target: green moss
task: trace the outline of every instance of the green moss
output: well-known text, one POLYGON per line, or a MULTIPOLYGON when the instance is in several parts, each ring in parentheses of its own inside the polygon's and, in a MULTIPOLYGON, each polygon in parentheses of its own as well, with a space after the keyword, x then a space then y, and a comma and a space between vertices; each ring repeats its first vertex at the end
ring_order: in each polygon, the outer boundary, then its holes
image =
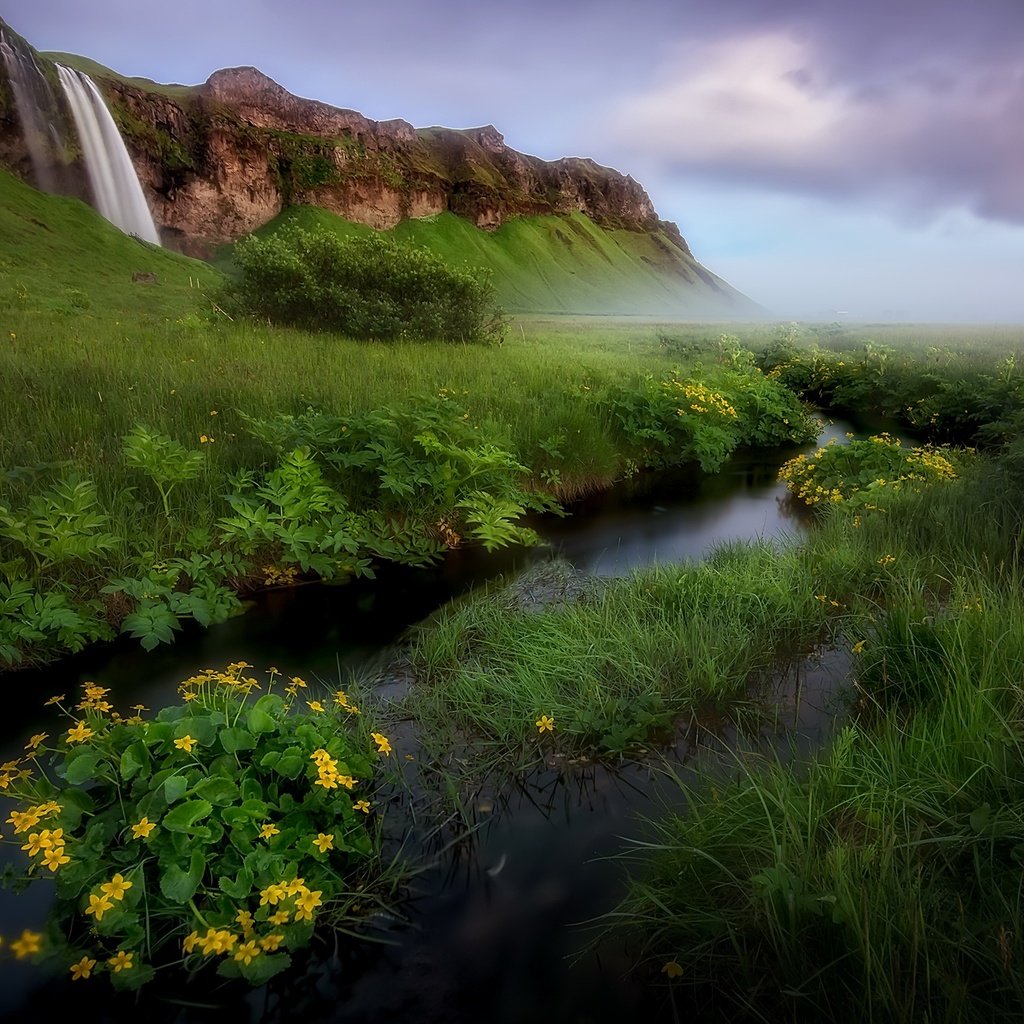
POLYGON ((196 168, 197 160, 196 150, 202 148, 198 132, 188 132, 185 144, 162 128, 134 114, 127 106, 108 97, 108 105, 122 135, 134 143, 135 147, 156 161, 174 177, 196 168))

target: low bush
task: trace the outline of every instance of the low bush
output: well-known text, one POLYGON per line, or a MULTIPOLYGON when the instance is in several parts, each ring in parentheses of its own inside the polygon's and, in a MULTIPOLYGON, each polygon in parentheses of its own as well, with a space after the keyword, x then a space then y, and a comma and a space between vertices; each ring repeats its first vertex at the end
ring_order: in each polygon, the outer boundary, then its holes
POLYGON ((22 758, 0 765, 0 789, 17 804, 6 819, 28 862, 23 882, 42 876, 56 881, 56 899, 45 932, 26 931, 12 946, 16 955, 61 960, 76 980, 107 973, 116 988, 138 988, 159 968, 181 962, 193 971, 215 960, 219 974, 260 984, 290 965, 290 953, 307 945, 321 915, 341 909, 359 885, 373 882, 374 831, 369 825, 371 781, 377 759, 392 752, 386 737, 355 727, 359 711, 342 690, 335 693, 332 706, 305 698, 305 681, 284 679, 272 668, 265 686, 245 672, 251 667, 240 661, 223 671, 207 670, 181 684, 182 702, 147 719, 138 705, 127 718, 113 710, 106 688, 89 683, 77 705, 60 695, 46 701, 67 715, 73 725, 49 744, 46 732, 31 737, 22 758))
POLYGON ((388 340, 442 340, 460 342, 499 341, 505 325, 494 303, 494 292, 487 271, 451 266, 431 252, 375 234, 343 239, 328 231, 293 227, 264 238, 252 236, 237 244, 234 257, 241 276, 229 289, 230 299, 239 309, 274 322, 313 330, 337 332, 354 338, 388 340))

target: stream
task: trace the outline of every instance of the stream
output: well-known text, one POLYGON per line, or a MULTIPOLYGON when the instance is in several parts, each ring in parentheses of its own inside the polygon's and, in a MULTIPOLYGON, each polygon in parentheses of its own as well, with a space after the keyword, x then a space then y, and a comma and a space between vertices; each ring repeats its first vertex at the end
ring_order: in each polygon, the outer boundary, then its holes
MULTIPOLYGON (((483 779, 462 796, 473 828, 446 835, 389 812, 390 837, 428 865, 412 880, 409 898, 392 914, 372 918, 374 943, 340 941, 333 949, 320 946, 283 976, 247 996, 212 977, 189 988, 157 980, 140 996, 114 996, 106 979, 76 986, 26 962, 0 959, 0 1020, 52 1020, 73 1005, 80 1019, 174 1021, 408 1021, 412 1024, 545 1021, 575 1024, 636 1020, 675 1021, 689 1015, 617 939, 595 945, 597 932, 586 924, 613 909, 626 890, 622 850, 649 833, 644 820, 686 808, 682 787, 701 770, 728 776, 732 750, 749 745, 783 757, 815 749, 826 740, 849 668, 846 653, 835 649, 796 662, 767 697, 777 712, 756 735, 739 738, 728 728, 708 722, 676 736, 675 746, 642 763, 551 763, 524 777, 483 779)), ((206 667, 241 660, 330 684, 381 662, 408 629, 447 603, 500 576, 508 578, 555 557, 588 574, 617 577, 645 565, 700 558, 718 543, 743 539, 785 539, 806 528, 806 518, 794 513, 776 471, 794 451, 738 453, 713 477, 685 468, 644 475, 572 506, 568 517, 535 519, 542 546, 488 554, 480 549, 457 550, 432 569, 383 568, 376 579, 336 587, 312 585, 262 593, 245 615, 206 630, 186 628, 174 644, 148 653, 129 640, 97 647, 43 669, 3 675, 6 713, 0 721, 0 754, 20 750, 27 734, 47 726, 40 704, 52 693, 74 693, 85 679, 110 687, 119 707, 139 701, 154 709, 176 701, 179 681, 206 667)), ((0 931, 7 939, 25 927, 40 928, 50 897, 51 883, 37 880, 20 897, 0 888, 0 931)), ((398 754, 416 750, 414 728, 407 722, 392 736, 398 754)), ((402 683, 384 678, 376 700, 384 703, 401 694, 402 683)), ((421 785, 419 761, 403 764, 410 794, 421 785)), ((829 424, 818 443, 843 438, 847 424, 829 424)), ((17 851, 4 847, 5 864, 17 851)))

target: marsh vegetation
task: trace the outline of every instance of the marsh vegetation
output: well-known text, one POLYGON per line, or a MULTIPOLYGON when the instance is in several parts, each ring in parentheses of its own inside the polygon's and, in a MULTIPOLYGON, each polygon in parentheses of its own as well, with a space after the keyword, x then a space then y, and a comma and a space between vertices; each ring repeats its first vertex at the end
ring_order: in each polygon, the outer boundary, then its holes
POLYGON ((5 248, 0 349, 0 652, 11 688, 45 677, 18 671, 122 635, 158 651, 193 624, 221 623, 255 594, 311 583, 367 587, 397 566, 439 566, 468 549, 505 553, 535 542, 545 520, 616 481, 681 466, 714 475, 740 452, 770 454, 812 527, 781 544, 751 538, 687 563, 654 565, 615 579, 571 578, 554 600, 524 601, 512 577, 445 607, 400 641, 404 685, 368 666, 356 673, 366 698, 302 690, 286 665, 268 672, 279 689, 259 697, 245 666, 194 674, 179 695, 151 713, 95 688, 53 703, 70 716, 3 765, 17 874, 55 880, 52 916, 15 936, 15 957, 48 959, 71 979, 107 973, 118 986, 139 986, 183 970, 264 982, 310 944, 363 927, 395 894, 385 823, 411 807, 389 767, 394 737, 411 728, 431 797, 415 813, 471 825, 480 785, 507 794, 532 770, 548 771, 560 793, 595 762, 610 777, 638 763, 679 775, 675 808, 629 826, 628 891, 589 910, 630 949, 631 965, 666 1021, 696 1011, 731 1020, 1015 1021, 1022 1012, 1021 859, 1023 855, 1021 535, 1024 338, 1015 330, 666 325, 586 320, 519 319, 500 346, 431 340, 365 341, 228 314, 210 268, 108 236, 73 203, 35 197, 7 179, 3 227, 20 244, 5 248), (756 742, 791 666, 831 652, 849 659, 838 728, 823 747, 756 742), (889 424, 802 455, 829 414, 889 424), (112 252, 109 262, 53 272, 92 231, 112 252), (157 272, 154 285, 129 283, 132 269, 157 272), (50 232, 26 227, 30 216, 48 219, 50 232))

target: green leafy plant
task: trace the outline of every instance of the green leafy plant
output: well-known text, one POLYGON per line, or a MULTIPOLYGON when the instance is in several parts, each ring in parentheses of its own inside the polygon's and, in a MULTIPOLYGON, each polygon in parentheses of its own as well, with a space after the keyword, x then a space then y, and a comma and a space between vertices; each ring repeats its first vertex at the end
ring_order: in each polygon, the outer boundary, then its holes
POLYGON ((919 489, 928 484, 952 479, 957 476, 957 464, 965 455, 955 455, 950 450, 927 447, 906 448, 896 439, 886 433, 863 439, 854 439, 843 445, 832 442, 811 455, 800 455, 786 463, 780 471, 780 476, 799 499, 812 506, 846 503, 857 507, 876 508, 879 500, 899 489, 919 489))
POLYGON ((147 720, 140 705, 126 718, 112 708, 106 688, 89 683, 73 711, 62 694, 49 699, 74 722, 53 744, 44 732, 30 738, 23 758, 0 765, 0 788, 15 804, 8 817, 15 843, 27 853, 26 881, 42 875, 56 880, 56 902, 44 932, 23 934, 15 955, 42 954, 62 961, 76 979, 106 972, 116 988, 135 988, 178 963, 193 972, 216 960, 218 973, 259 985, 290 965, 290 953, 307 945, 322 915, 345 905, 346 895, 371 877, 376 842, 368 823, 370 786, 376 760, 392 752, 388 738, 356 729, 358 710, 343 690, 336 691, 331 711, 320 700, 304 700, 305 682, 297 677, 284 681, 273 668, 264 687, 241 661, 223 671, 207 670, 180 685, 182 701, 147 720))
POLYGON ((111 518, 100 509, 95 484, 91 481, 73 476, 53 485, 41 494, 31 496, 26 507, 16 512, 0 505, 0 537, 14 541, 30 555, 37 572, 70 562, 89 563, 117 548, 121 541, 111 530, 111 518))
POLYGON ((343 239, 331 232, 290 227, 264 239, 253 235, 236 245, 233 257, 242 277, 231 287, 232 300, 247 312, 285 324, 335 332, 364 339, 475 341, 500 340, 505 325, 495 306, 489 271, 452 267, 433 253, 376 234, 343 239))
POLYGON ((170 517, 169 497, 177 485, 197 478, 202 474, 205 464, 204 455, 197 451, 190 451, 171 437, 138 424, 123 440, 123 458, 128 465, 141 470, 149 476, 159 491, 165 516, 170 517))
POLYGON ((300 566, 303 571, 314 572, 327 579, 353 574, 370 575, 369 558, 359 558, 361 529, 360 519, 350 511, 344 497, 324 480, 322 471, 307 449, 299 448, 285 456, 280 465, 259 482, 252 473, 239 474, 233 479, 234 490, 226 497, 235 514, 221 519, 222 538, 248 554, 264 549, 274 550, 282 561, 300 566))

